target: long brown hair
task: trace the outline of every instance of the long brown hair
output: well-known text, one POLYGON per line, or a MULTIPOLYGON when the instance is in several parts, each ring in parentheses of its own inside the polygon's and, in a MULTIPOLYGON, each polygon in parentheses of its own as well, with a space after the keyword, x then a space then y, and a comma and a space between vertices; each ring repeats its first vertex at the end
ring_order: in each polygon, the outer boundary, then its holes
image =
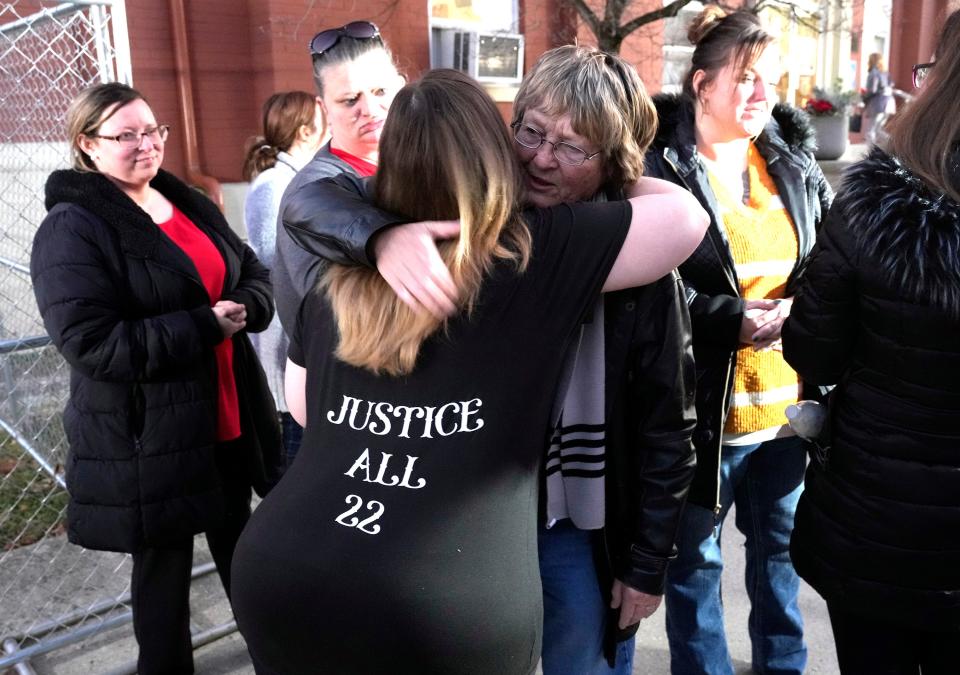
POLYGON ((277 92, 267 99, 262 108, 262 134, 252 137, 247 143, 243 168, 244 179, 250 181, 258 174, 276 164, 279 151, 288 151, 294 143, 301 128, 306 125, 311 131, 316 131, 316 100, 314 96, 304 91, 277 92))
MULTIPOLYGON (((474 80, 456 70, 431 70, 418 82, 406 85, 395 98, 382 133, 374 199, 378 206, 416 221, 461 219, 460 238, 440 243, 440 252, 460 292, 459 306, 469 313, 476 303, 484 276, 497 258, 511 260, 523 271, 530 256, 530 234, 516 210, 522 196, 522 174, 516 160, 510 135, 493 100, 474 80)), ((415 313, 401 302, 376 270, 359 267, 332 265, 322 279, 336 318, 339 334, 338 359, 378 374, 400 375, 412 372, 423 341, 445 324, 432 316, 415 313)))
POLYGON ((706 5, 702 11, 693 19, 688 29, 688 39, 695 46, 691 66, 684 79, 683 92, 690 100, 697 101, 705 87, 714 81, 719 72, 730 63, 734 64, 736 69, 745 72, 774 40, 773 36, 765 30, 759 18, 746 10, 729 13, 717 5, 706 5), (703 70, 705 75, 697 91, 693 90, 693 76, 699 70, 703 70))
POLYGON ((960 86, 960 10, 955 10, 946 20, 935 50, 935 63, 914 101, 893 119, 888 149, 908 168, 933 188, 960 202, 960 188, 952 177, 952 163, 956 158, 960 141, 960 107, 957 96, 960 86))

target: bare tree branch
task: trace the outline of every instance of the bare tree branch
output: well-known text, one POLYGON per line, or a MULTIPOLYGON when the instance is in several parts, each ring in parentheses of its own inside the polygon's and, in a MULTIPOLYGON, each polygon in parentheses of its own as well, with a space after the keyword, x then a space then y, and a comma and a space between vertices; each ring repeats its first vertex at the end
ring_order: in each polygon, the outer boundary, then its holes
POLYGON ((642 26, 659 20, 676 16, 683 7, 693 0, 675 0, 657 10, 650 11, 632 19, 625 24, 621 25, 622 16, 634 0, 606 0, 602 19, 588 6, 585 0, 564 0, 564 2, 575 9, 597 39, 599 49, 617 54, 623 41, 629 34, 642 26))
POLYGON ((565 2, 574 8, 595 35, 599 35, 601 31, 601 21, 593 12, 589 7, 584 0, 565 0, 565 2))
MULTIPOLYGON (((600 49, 617 54, 624 39, 643 26, 657 21, 674 17, 693 0, 674 0, 655 10, 649 11, 633 18, 625 23, 621 24, 622 16, 635 0, 604 0, 602 18, 587 4, 587 0, 562 0, 566 4, 575 9, 580 17, 595 36, 600 49)), ((805 10, 799 2, 788 0, 750 0, 744 7, 741 3, 725 2, 721 0, 716 3, 728 10, 745 9, 755 14, 765 9, 775 11, 812 31, 819 32, 835 30, 841 27, 825 27, 820 25, 820 16, 805 10)), ((842 4, 846 0, 832 0, 842 4)))
POLYGON ((646 13, 633 19, 620 27, 620 31, 624 37, 642 26, 662 19, 675 17, 683 7, 690 3, 693 0, 674 0, 674 1, 658 10, 646 13))

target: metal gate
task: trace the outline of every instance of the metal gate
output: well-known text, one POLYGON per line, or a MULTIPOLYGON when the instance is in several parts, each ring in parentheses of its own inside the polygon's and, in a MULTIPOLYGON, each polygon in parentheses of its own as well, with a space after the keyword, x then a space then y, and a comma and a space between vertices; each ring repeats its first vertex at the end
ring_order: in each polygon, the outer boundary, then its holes
MULTIPOLYGON (((56 4, 47 0, 17 0, 0 3, 0 672, 11 666, 20 674, 33 673, 29 659, 129 621, 130 556, 89 551, 69 544, 63 533, 66 499, 62 468, 66 447, 60 416, 68 390, 68 368, 50 344, 37 312, 29 276, 29 255, 33 236, 44 215, 43 184, 52 170, 69 166, 69 151, 64 135, 64 114, 71 99, 87 85, 114 80, 132 82, 124 0, 78 0, 56 4)), ((194 573, 204 573, 213 568, 210 564, 194 573)))

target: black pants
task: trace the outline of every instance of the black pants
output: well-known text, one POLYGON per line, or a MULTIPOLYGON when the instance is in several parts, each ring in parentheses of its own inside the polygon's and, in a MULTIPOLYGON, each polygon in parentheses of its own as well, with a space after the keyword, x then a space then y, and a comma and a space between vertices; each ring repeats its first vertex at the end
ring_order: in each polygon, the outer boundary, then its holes
POLYGON ((912 629, 848 612, 832 604, 827 604, 833 631, 840 670, 843 675, 955 675, 960 671, 960 632, 936 632, 912 629))
MULTIPOLYGON (((193 555, 193 537, 174 545, 162 548, 146 548, 134 554, 131 587, 134 632, 139 646, 138 675, 181 675, 194 673, 189 618, 189 596, 193 555)), ((250 516, 251 489, 228 443, 217 447, 217 463, 223 487, 227 513, 221 526, 206 532, 211 553, 225 591, 230 598, 230 570, 234 549, 240 534, 250 516)))

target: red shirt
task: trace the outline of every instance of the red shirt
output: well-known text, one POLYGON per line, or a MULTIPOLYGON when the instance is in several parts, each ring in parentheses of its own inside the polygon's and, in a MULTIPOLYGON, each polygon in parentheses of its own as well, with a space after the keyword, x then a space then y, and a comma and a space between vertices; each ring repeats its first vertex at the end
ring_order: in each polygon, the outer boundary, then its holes
MULTIPOLYGON (((224 260, 212 240, 174 206, 172 217, 158 226, 191 259, 207 292, 212 307, 219 299, 222 293, 226 270, 224 260)), ((217 441, 227 441, 240 437, 240 423, 237 391, 233 371, 233 343, 231 339, 225 339, 214 348, 218 377, 218 396, 217 441)))
POLYGON ((344 161, 357 171, 360 176, 365 177, 376 175, 377 165, 354 155, 343 150, 335 148, 331 145, 330 152, 344 161))

